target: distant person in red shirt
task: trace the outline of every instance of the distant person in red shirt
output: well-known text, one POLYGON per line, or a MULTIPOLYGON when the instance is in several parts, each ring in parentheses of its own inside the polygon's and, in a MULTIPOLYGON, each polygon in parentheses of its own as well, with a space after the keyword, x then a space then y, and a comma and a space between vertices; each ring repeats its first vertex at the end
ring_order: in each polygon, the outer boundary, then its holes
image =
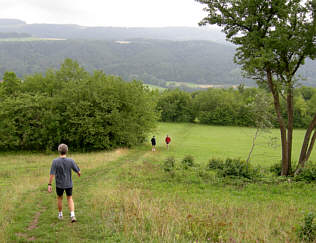
POLYGON ((167 135, 165 139, 166 144, 167 148, 168 150, 169 148, 169 143, 171 142, 171 138, 167 135))

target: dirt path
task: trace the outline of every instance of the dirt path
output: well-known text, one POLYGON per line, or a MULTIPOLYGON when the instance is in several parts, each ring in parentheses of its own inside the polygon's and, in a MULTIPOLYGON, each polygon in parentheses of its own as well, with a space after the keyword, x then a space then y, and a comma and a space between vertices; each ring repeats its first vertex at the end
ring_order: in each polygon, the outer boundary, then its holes
POLYGON ((15 234, 20 238, 22 238, 28 241, 35 241, 36 239, 35 237, 30 234, 32 233, 31 231, 37 228, 38 228, 38 222, 41 215, 47 208, 43 207, 40 207, 40 205, 37 205, 37 208, 40 208, 35 214, 32 221, 29 224, 27 228, 26 228, 24 233, 19 232, 15 234))

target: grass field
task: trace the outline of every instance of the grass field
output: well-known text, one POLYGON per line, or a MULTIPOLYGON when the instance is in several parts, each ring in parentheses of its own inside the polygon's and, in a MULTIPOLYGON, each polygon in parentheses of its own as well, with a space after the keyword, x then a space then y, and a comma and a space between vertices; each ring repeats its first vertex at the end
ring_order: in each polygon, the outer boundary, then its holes
MULTIPOLYGON (((293 182, 235 184, 225 183, 211 171, 205 171, 204 166, 211 157, 235 157, 245 158, 249 150, 254 129, 227 127, 218 127, 189 124, 178 124, 160 123, 155 133, 158 140, 157 152, 152 153, 150 143, 131 149, 120 149, 110 152, 84 153, 72 153, 68 155, 76 160, 82 172, 82 177, 78 178, 74 175, 74 198, 78 223, 71 224, 67 216, 69 212, 64 201, 64 221, 57 220, 56 195, 47 193, 47 185, 50 165, 56 154, 11 153, 0 154, 0 242, 299 242, 296 231, 306 212, 315 212, 316 185, 293 182), (187 170, 177 168, 175 176, 163 171, 162 166, 166 156, 175 156, 178 164, 184 155, 192 154, 200 166, 187 170), (168 152, 166 149, 163 140, 167 133, 173 138, 168 152)), ((251 162, 266 167, 279 160, 280 148, 275 142, 271 143, 271 138, 278 135, 278 130, 260 136, 251 162)), ((297 158, 298 151, 303 131, 295 131, 294 153, 297 158)), ((311 158, 315 160, 315 151, 311 158)))
MULTIPOLYGON (((167 133, 172 138, 172 142, 169 153, 177 158, 183 158, 183 156, 189 154, 194 156, 198 163, 202 164, 206 164, 210 158, 225 158, 229 157, 246 159, 251 148, 252 142, 256 129, 252 128, 243 128, 216 126, 212 126, 192 124, 180 124, 164 123, 157 127, 156 131, 158 138, 158 150, 163 149, 164 147, 164 139, 167 133)), ((269 166, 281 160, 280 133, 278 129, 269 130, 260 132, 251 158, 253 164, 260 165, 264 167, 269 166)), ((304 135, 304 130, 295 130, 293 135, 294 139, 293 144, 293 160, 297 162, 304 135)), ((316 153, 314 152, 311 156, 311 161, 316 161, 316 153)))

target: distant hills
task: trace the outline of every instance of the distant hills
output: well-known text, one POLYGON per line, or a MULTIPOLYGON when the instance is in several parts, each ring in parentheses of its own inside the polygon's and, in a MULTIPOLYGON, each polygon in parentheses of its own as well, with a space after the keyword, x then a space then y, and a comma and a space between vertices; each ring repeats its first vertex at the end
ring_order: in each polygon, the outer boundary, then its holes
MULTIPOLYGON (((33 24, 29 25, 22 21, 16 20, 6 20, 0 19, 0 35, 5 36, 9 33, 15 37, 14 33, 20 33, 21 39, 15 39, 7 41, 0 41, 0 78, 6 70, 14 71, 20 76, 38 72, 42 73, 49 68, 58 68, 65 58, 71 58, 77 61, 89 71, 97 69, 102 70, 108 74, 118 75, 127 80, 137 79, 142 80, 146 83, 167 87, 171 81, 208 85, 218 85, 227 86, 238 85, 242 82, 250 86, 254 86, 255 82, 251 80, 246 80, 241 77, 239 66, 233 63, 233 58, 235 51, 235 47, 226 43, 222 34, 208 29, 184 27, 160 28, 127 28, 105 27, 83 27, 75 25, 59 25, 33 24), (48 41, 40 38, 49 38, 68 39, 56 41, 52 40, 48 41), (22 38, 30 34, 32 38, 22 38)), ((308 60, 299 73, 307 79, 301 82, 309 86, 316 86, 316 62, 308 60)))
POLYGON ((102 70, 106 73, 120 76, 126 80, 130 80, 135 79, 142 80, 146 83, 154 84, 165 87, 167 81, 185 82, 203 84, 236 85, 240 84, 240 76, 238 66, 233 63, 234 48, 231 46, 227 46, 207 41, 177 41, 135 39, 128 41, 88 40, 42 41, 24 41, 0 42, 0 74, 2 74, 7 70, 13 70, 20 76, 37 72, 43 72, 48 68, 56 68, 62 63, 65 58, 71 58, 77 61, 85 67, 88 71, 92 71, 96 69, 102 70))
POLYGON ((23 21, 18 19, 2 19, 4 18, 0 19, 0 26, 13 26, 22 25, 26 25, 26 22, 23 21))
POLYGON ((207 40, 221 43, 225 43, 225 36, 223 33, 207 27, 202 28, 200 27, 158 27, 154 28, 128 27, 87 27, 76 25, 48 24, 27 24, 23 21, 19 20, 0 19, 0 32, 9 32, 28 33, 35 37, 50 38, 82 39, 95 40, 116 40, 139 39, 152 39, 175 40, 179 41, 190 40, 207 40))

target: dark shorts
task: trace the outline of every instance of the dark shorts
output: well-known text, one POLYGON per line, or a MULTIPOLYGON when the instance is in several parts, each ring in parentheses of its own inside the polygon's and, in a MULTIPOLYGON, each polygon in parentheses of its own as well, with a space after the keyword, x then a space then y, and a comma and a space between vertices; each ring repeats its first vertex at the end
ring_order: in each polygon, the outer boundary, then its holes
POLYGON ((65 188, 67 189, 57 188, 56 186, 56 192, 59 197, 61 197, 63 195, 64 191, 66 191, 66 195, 68 196, 72 196, 72 188, 65 188))

